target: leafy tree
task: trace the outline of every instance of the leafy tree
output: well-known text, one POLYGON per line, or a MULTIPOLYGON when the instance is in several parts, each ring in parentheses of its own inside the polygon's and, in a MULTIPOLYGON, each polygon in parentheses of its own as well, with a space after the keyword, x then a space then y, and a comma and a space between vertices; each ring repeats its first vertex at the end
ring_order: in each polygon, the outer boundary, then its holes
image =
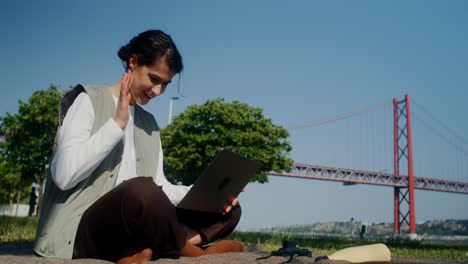
POLYGON ((15 197, 19 197, 19 190, 22 190, 21 185, 19 169, 12 164, 8 163, 4 154, 5 148, 5 142, 1 141, 0 144, 0 202, 2 203, 9 202, 11 214, 13 214, 13 202, 15 197))
POLYGON ((5 135, 5 156, 10 168, 18 168, 21 184, 30 186, 33 181, 40 184, 38 208, 38 213, 42 200, 42 188, 46 175, 46 166, 49 162, 51 152, 58 123, 58 114, 59 104, 62 97, 61 93, 57 91, 57 86, 51 85, 48 89, 34 92, 27 102, 19 101, 19 108, 18 113, 13 115, 9 113, 1 120, 0 132, 5 135))
POLYGON ((193 183, 221 148, 231 149, 263 163, 261 170, 252 180, 261 183, 267 182, 267 171, 276 171, 287 170, 292 167, 293 161, 287 157, 292 148, 287 140, 289 134, 287 130, 280 126, 273 124, 272 120, 263 116, 261 108, 257 108, 235 101, 228 103, 220 98, 209 100, 201 106, 191 106, 178 116, 174 118, 172 123, 161 131, 164 154, 164 167, 169 179, 174 182, 181 182, 185 184, 193 183))

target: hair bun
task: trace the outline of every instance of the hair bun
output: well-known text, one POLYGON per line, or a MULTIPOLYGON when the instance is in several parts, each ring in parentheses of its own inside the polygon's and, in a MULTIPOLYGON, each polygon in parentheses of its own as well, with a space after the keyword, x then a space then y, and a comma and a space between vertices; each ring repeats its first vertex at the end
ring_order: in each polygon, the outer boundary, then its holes
POLYGON ((119 49, 118 54, 119 57, 122 61, 127 62, 128 59, 130 55, 129 47, 128 44, 123 46, 119 49))

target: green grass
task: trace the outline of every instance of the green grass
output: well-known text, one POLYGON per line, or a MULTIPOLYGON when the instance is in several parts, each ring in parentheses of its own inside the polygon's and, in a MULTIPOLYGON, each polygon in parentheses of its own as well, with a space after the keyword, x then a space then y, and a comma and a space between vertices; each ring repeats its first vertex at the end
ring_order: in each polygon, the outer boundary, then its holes
MULTIPOLYGON (((338 250, 349 247, 379 243, 383 243, 387 245, 391 251, 392 257, 415 258, 423 259, 426 258, 437 259, 468 260, 468 244, 442 243, 419 241, 413 241, 405 239, 371 240, 348 239, 328 237, 314 237, 298 236, 291 234, 272 234, 249 232, 235 232, 228 237, 241 241, 247 245, 253 245, 260 244, 265 250, 270 251, 276 250, 282 247, 282 240, 296 240, 299 248, 307 248, 311 250, 314 256, 323 255, 329 255, 338 250)), ((0 216, 0 243, 13 242, 25 242, 34 240, 38 219, 34 217, 18 217, 0 216)))
POLYGON ((0 216, 0 243, 11 242, 20 242, 33 241, 34 239, 38 222, 38 218, 34 217, 20 217, 0 216))
POLYGON ((228 238, 242 241, 245 245, 254 244, 259 244, 268 251, 272 251, 282 247, 282 240, 293 240, 297 241, 298 247, 310 249, 314 256, 323 255, 329 255, 338 250, 349 247, 373 244, 378 243, 383 243, 389 247, 392 257, 412 258, 425 259, 423 258, 438 259, 468 260, 468 244, 442 243, 419 241, 413 241, 406 239, 369 240, 350 239, 327 237, 311 237, 280 234, 270 234, 250 232, 234 232, 228 238))

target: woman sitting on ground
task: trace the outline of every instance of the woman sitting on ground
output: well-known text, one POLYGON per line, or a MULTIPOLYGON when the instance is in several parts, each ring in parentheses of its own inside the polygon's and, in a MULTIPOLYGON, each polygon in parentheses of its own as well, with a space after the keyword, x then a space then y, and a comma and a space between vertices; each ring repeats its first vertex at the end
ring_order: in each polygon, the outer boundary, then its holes
POLYGON ((110 87, 101 87, 78 85, 64 96, 60 105, 59 124, 52 155, 39 224, 34 245, 34 252, 40 256, 68 258, 95 258, 120 263, 140 263, 159 257, 200 256, 206 254, 243 251, 243 245, 237 241, 223 240, 206 247, 201 247, 226 236, 233 231, 240 218, 241 210, 236 200, 228 201, 224 215, 175 209, 190 187, 173 185, 166 180, 163 171, 163 157, 158 125, 154 117, 141 107, 154 98, 164 93, 172 78, 183 70, 182 58, 170 36, 158 30, 150 30, 141 33, 118 51, 118 55, 123 62, 126 69, 123 79, 110 87))

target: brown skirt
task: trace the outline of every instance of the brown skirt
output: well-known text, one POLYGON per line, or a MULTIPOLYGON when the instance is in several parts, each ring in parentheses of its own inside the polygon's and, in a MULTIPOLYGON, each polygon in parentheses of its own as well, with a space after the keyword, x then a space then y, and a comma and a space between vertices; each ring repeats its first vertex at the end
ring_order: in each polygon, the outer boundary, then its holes
POLYGON ((101 259, 115 262, 122 258, 133 254, 145 248, 152 249, 156 257, 178 257, 180 249, 186 244, 187 237, 184 225, 201 232, 205 244, 227 236, 234 230, 240 219, 241 213, 240 206, 234 206, 230 213, 224 215, 220 214, 200 212, 178 209, 170 201, 160 186, 156 185, 151 177, 138 177, 122 183, 100 198, 85 211, 79 225, 74 246, 73 258, 90 258, 101 259))

